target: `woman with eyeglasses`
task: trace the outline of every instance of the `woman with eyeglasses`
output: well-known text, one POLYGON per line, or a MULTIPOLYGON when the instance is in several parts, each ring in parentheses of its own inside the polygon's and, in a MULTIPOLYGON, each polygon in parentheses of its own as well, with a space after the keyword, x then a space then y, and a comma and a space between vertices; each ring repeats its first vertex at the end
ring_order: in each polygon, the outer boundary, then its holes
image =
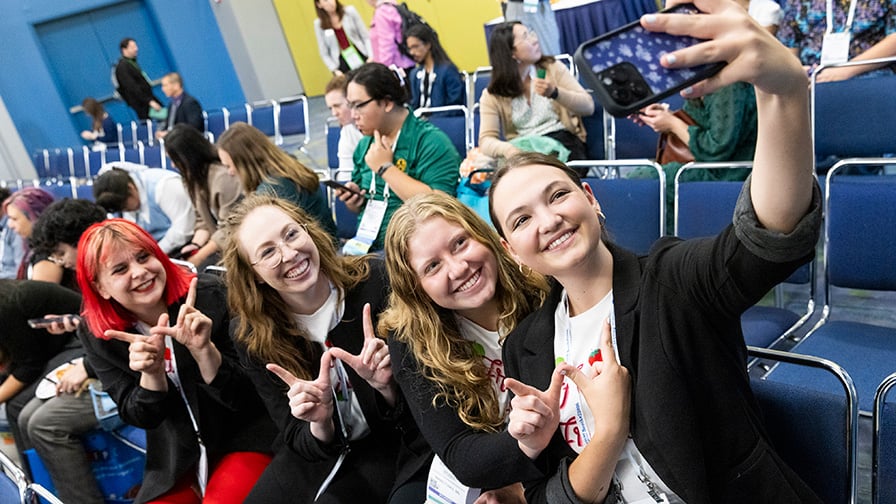
POLYGON ((124 422, 146 430, 147 446, 143 483, 136 497, 135 503, 193 503, 208 502, 241 503, 271 459, 269 452, 276 432, 250 379, 240 365, 228 332, 230 319, 223 282, 213 275, 193 275, 173 263, 145 230, 125 219, 111 219, 89 226, 78 243, 77 278, 84 298, 79 336, 87 351, 87 359, 117 406, 124 422))
POLYGON ((464 81, 459 71, 442 46, 436 31, 427 24, 419 24, 409 27, 405 35, 409 53, 417 65, 409 74, 411 97, 410 106, 415 109, 426 107, 437 107, 455 105, 464 105, 464 81))
POLYGON ((329 235, 307 213, 285 201, 261 194, 248 196, 228 217, 229 241, 224 253, 229 306, 238 317, 231 325, 231 335, 243 362, 279 431, 276 456, 245 501, 251 503, 307 502, 330 503, 369 502, 418 503, 426 499, 422 491, 402 488, 415 476, 400 463, 411 455, 399 453, 422 442, 412 418, 401 405, 398 388, 392 376, 391 361, 385 343, 374 334, 374 326, 385 304, 389 288, 382 261, 372 256, 339 256, 329 235))
POLYGON ((360 191, 363 195, 340 191, 336 192, 349 209, 360 214, 358 235, 347 243, 343 251, 351 255, 382 250, 386 228, 391 216, 404 200, 416 194, 438 191, 453 195, 456 189, 461 159, 448 136, 431 124, 415 117, 405 105, 407 95, 403 80, 387 67, 378 63, 368 63, 350 75, 345 95, 352 110, 355 124, 365 136, 356 147, 352 180, 346 185, 360 191))
POLYGON ((495 27, 489 40, 488 49, 492 70, 491 80, 481 99, 481 120, 479 143, 483 153, 493 157, 508 157, 520 151, 509 141, 521 136, 547 136, 557 141, 570 151, 568 160, 578 160, 587 158, 585 143, 586 133, 580 117, 594 114, 594 102, 590 95, 578 82, 565 65, 542 53, 541 47, 536 33, 519 22, 506 22, 495 27))
POLYGON ((728 62, 717 75, 685 89, 683 95, 696 98, 739 80, 756 87, 759 128, 754 168, 740 195, 731 223, 718 236, 689 240, 667 237, 656 242, 647 255, 639 257, 611 243, 604 232, 607 219, 627 219, 600 205, 589 185, 581 182, 576 173, 554 158, 534 153, 516 155, 494 175, 490 195, 491 217, 508 251, 521 263, 556 280, 543 306, 518 325, 503 348, 508 386, 514 392, 508 430, 518 441, 518 446, 547 471, 544 476, 526 482, 528 503, 630 502, 649 503, 808 503, 821 501, 772 447, 747 372, 747 354, 740 323, 741 314, 814 255, 821 218, 821 194, 814 177, 806 75, 800 65, 774 37, 750 19, 741 6, 731 0, 701 0, 699 14, 649 14, 639 24, 649 32, 684 34, 707 39, 695 46, 663 55, 661 65, 671 69, 722 61, 728 62), (573 380, 564 387, 562 374, 573 380))

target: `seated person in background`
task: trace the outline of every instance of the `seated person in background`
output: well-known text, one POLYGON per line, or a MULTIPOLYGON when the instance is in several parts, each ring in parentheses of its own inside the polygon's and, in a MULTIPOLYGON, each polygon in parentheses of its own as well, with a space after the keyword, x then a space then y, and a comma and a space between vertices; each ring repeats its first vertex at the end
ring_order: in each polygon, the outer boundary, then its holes
POLYGON ((549 286, 541 276, 519 268, 502 246, 493 229, 455 197, 437 193, 414 196, 395 212, 387 233, 385 259, 391 286, 388 309, 380 316, 379 333, 387 338, 395 379, 401 387, 407 406, 431 449, 419 451, 413 460, 424 474, 437 475, 445 482, 475 487, 483 492, 476 502, 525 503, 520 482, 541 474, 504 429, 510 396, 503 384, 504 372, 501 349, 504 338, 523 318, 542 304, 549 286), (433 451, 439 458, 433 462, 433 451))
POLYGON ((62 267, 52 261, 48 256, 35 254, 30 249, 29 240, 33 230, 33 225, 43 212, 54 200, 53 196, 42 189, 31 187, 27 187, 14 193, 3 202, 3 209, 8 217, 8 226, 19 235, 23 248, 25 252, 18 267, 16 278, 46 281, 54 283, 61 283, 70 288, 74 287, 73 278, 64 275, 65 272, 62 267))
POLYGON ((89 363, 118 407, 122 421, 146 430, 147 449, 143 483, 136 497, 136 502, 158 501, 184 503, 216 502, 237 503, 243 500, 271 459, 269 454, 276 430, 249 378, 241 366, 228 333, 230 320, 225 289, 219 278, 208 274, 193 275, 171 262, 151 236, 134 223, 123 219, 110 219, 87 228, 78 245, 77 275, 85 301, 78 335, 87 350, 89 363))
POLYGON ((83 351, 72 332, 61 335, 51 334, 44 328, 29 327, 28 319, 41 318, 48 314, 74 314, 79 312, 82 298, 77 292, 54 283, 25 280, 2 279, 0 283, 0 328, 0 364, 7 375, 0 385, 0 403, 6 403, 6 412, 11 429, 20 451, 29 448, 24 442, 18 421, 23 408, 34 396, 37 385, 55 367, 83 355, 83 351))
POLYGON ((405 105, 406 93, 402 80, 390 69, 380 63, 368 63, 351 74, 346 94, 356 125, 365 136, 355 150, 352 181, 346 184, 365 193, 365 197, 337 190, 338 195, 352 211, 360 213, 359 234, 347 243, 343 251, 352 254, 381 250, 386 228, 393 212, 402 204, 403 200, 417 194, 436 190, 454 195, 456 190, 461 159, 448 136, 431 124, 415 117, 405 105))
POLYGON ((410 73, 409 77, 411 96, 410 106, 414 109, 429 107, 438 107, 450 105, 463 105, 464 95, 464 82, 461 75, 456 66, 448 56, 441 44, 437 33, 429 25, 420 24, 412 26, 407 30, 406 39, 409 52, 417 65, 410 73))
MULTIPOLYGON (((847 0, 793 0, 783 3, 784 13, 777 35, 778 39, 796 55, 811 74, 817 66, 821 64, 825 34, 828 29, 838 38, 844 31, 848 36, 848 54, 842 54, 834 50, 837 44, 831 44, 831 62, 857 61, 896 56, 896 3, 891 0, 853 0, 855 7, 854 21, 848 26, 848 20, 851 2, 847 0), (827 26, 827 4, 832 5, 833 26, 827 26)), ((826 69, 818 75, 817 82, 845 80, 860 75, 893 75, 895 65, 869 64, 826 69)))
MULTIPOLYGON (((24 243, 15 231, 8 224, 9 219, 4 208, 0 206, 0 278, 16 278, 21 263, 25 254, 24 243)), ((11 194, 10 190, 5 187, 0 187, 0 202, 5 201, 11 194)))
MULTIPOLYGON (((34 397, 26 404, 19 417, 19 424, 24 444, 34 448, 45 465, 60 499, 67 503, 103 504, 104 500, 89 464, 75 462, 86 458, 82 436, 98 426, 90 394, 83 391, 86 380, 97 377, 85 359, 81 359, 68 368, 59 378, 56 396, 45 399, 34 397)), ((32 250, 52 258, 68 270, 75 270, 77 255, 77 244, 81 235, 89 226, 106 218, 106 210, 89 200, 64 198, 50 205, 36 222, 31 238, 32 250)), ((69 319, 64 324, 52 325, 46 330, 61 337, 78 328, 78 319, 69 319)), ((53 314, 77 313, 77 311, 64 312, 60 309, 53 310, 53 314)))
POLYGON ((98 173, 93 185, 94 200, 109 213, 117 214, 140 225, 158 241, 160 248, 170 255, 179 253, 181 247, 190 242, 195 225, 196 213, 178 172, 126 162, 116 162, 104 165, 98 173))
POLYGON ((410 457, 405 447, 417 447, 422 440, 407 409, 403 408, 398 387, 393 378, 389 354, 384 342, 375 335, 373 327, 385 305, 389 286, 381 258, 370 255, 357 257, 339 256, 330 236, 319 227, 314 218, 284 200, 261 194, 250 195, 227 217, 230 236, 224 255, 229 305, 236 318, 231 325, 231 335, 244 366, 280 431, 277 454, 245 502, 250 503, 367 503, 416 504, 426 499, 422 489, 399 500, 396 495, 416 469, 401 464, 410 457))
POLYGON ((245 122, 237 122, 229 127, 217 141, 218 155, 230 175, 239 179, 244 193, 249 194, 253 192, 269 194, 284 199, 301 208, 318 220, 324 230, 336 240, 336 229, 325 193, 321 188, 319 179, 316 173, 282 150, 272 143, 263 132, 245 122))
POLYGON ((106 143, 115 143, 118 139, 116 123, 105 110, 103 105, 99 101, 89 96, 82 101, 82 108, 91 121, 91 129, 82 131, 80 136, 85 140, 94 142, 94 147, 100 149, 104 148, 106 143))
POLYGON ((336 75, 328 82, 325 88, 325 102, 333 117, 337 119, 341 127, 337 151, 338 161, 338 172, 335 178, 341 181, 350 179, 350 173, 354 166, 353 161, 354 152, 363 135, 354 124, 352 116, 352 110, 348 105, 346 98, 346 92, 347 78, 343 75, 336 75))
MULTIPOLYGON (((676 136, 689 147, 696 162, 712 162, 749 161, 753 159, 757 135, 757 114, 755 93, 752 85, 740 81, 698 98, 685 100, 682 110, 690 116, 695 124, 690 125, 670 111, 667 104, 657 103, 650 105, 631 118, 637 123, 648 126, 658 133, 668 133, 676 136)), ((719 169, 688 170, 682 176, 681 181, 716 180, 744 180, 750 172, 748 168, 736 169, 719 169)), ((674 219, 674 184, 676 174, 684 163, 670 162, 663 165, 666 187, 666 224, 668 233, 672 234, 674 219)), ((655 179, 655 170, 638 168, 632 173, 632 177, 650 176, 655 179)))
POLYGON ((205 130, 205 124, 200 103, 195 98, 184 91, 182 78, 178 72, 172 72, 162 77, 162 91, 169 98, 168 115, 164 123, 163 128, 155 132, 156 138, 163 138, 174 125, 184 123, 192 126, 201 132, 205 130))
POLYGON ((508 22, 497 25, 491 35, 488 48, 492 71, 491 81, 481 97, 481 121, 479 142, 482 153, 494 157, 508 157, 520 151, 507 141, 520 136, 546 136, 557 140, 570 151, 569 160, 586 159, 586 133, 580 117, 594 114, 594 103, 592 97, 572 75, 565 65, 543 54, 536 34, 520 22, 508 22), (506 140, 499 139, 502 132, 506 140))
POLYGON ((230 209, 242 196, 241 184, 239 180, 229 175, 226 168, 222 165, 215 146, 198 130, 186 124, 178 124, 171 129, 165 139, 165 150, 180 173, 185 186, 196 211, 196 221, 191 242, 181 248, 181 254, 188 256, 188 260, 198 267, 204 263, 217 263, 218 252, 226 240, 223 224, 230 209))

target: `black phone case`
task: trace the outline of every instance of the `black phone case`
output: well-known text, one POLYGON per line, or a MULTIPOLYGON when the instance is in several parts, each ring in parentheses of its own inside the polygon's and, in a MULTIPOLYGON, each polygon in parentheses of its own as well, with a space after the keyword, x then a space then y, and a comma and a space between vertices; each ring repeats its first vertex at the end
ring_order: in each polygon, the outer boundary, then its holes
MULTIPOLYGON (((574 60, 586 85, 590 87, 603 108, 615 117, 624 117, 717 73, 727 63, 721 62, 686 68, 667 69, 660 65, 660 57, 664 54, 692 46, 704 40, 692 37, 650 32, 642 28, 639 21, 631 23, 581 44, 574 55, 574 60)), ((698 10, 691 4, 684 4, 661 12, 670 13, 699 14, 698 10)))

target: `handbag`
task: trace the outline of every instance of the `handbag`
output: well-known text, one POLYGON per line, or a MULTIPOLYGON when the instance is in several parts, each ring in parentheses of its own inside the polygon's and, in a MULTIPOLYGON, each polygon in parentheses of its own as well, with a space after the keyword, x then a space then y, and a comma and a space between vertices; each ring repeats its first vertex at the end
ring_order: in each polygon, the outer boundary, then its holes
POLYGON ((456 196, 460 201, 472 209, 489 224, 492 225, 489 213, 488 195, 488 191, 491 185, 491 176, 494 170, 490 168, 481 168, 471 172, 466 176, 462 178, 457 187, 456 196))
MULTIPOLYGON (((676 135, 670 132, 665 132, 660 134, 657 145, 656 156, 656 162, 663 165, 673 162, 678 162, 683 164, 696 160, 691 152, 688 144, 683 141, 676 135)), ((697 124, 692 117, 684 111, 680 109, 672 113, 684 122, 689 126, 697 124)))

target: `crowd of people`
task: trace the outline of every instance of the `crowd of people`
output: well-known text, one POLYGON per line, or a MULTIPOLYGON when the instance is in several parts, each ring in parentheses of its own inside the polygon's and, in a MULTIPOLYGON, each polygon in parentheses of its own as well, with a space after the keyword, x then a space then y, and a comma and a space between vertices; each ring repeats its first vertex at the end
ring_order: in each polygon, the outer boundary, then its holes
MULTIPOLYGON (((726 61, 718 75, 684 90, 685 109, 697 124, 686 125, 659 104, 642 111, 639 122, 679 135, 702 160, 753 160, 731 224, 715 237, 693 240, 664 237, 640 257, 612 243, 606 221, 627 218, 602 208, 594 190, 563 161, 586 158, 583 118, 596 109, 590 94, 552 54, 549 22, 531 25, 512 19, 495 27, 488 47, 493 79, 481 99, 481 150, 502 161, 490 181, 489 223, 454 197, 461 158, 445 133, 412 112, 417 108, 459 104, 464 98, 462 77, 431 27, 418 25, 401 41, 398 8, 392 0, 368 0, 376 11, 369 31, 354 8, 333 0, 317 0, 314 25, 322 58, 333 75, 324 99, 341 126, 339 168, 351 174, 336 194, 358 218, 357 235, 341 241, 316 173, 247 123, 234 123, 213 144, 195 123, 196 99, 185 93, 179 73, 164 76, 165 108, 136 62, 137 42, 125 38, 117 74, 123 97, 142 119, 166 108, 160 135, 175 171, 118 162, 104 166, 93 185, 94 201, 61 199, 35 187, 4 195, 0 228, 0 361, 4 376, 0 390, 19 450, 37 450, 63 502, 100 503, 104 500, 86 464, 65 463, 84 454, 79 437, 98 426, 84 385, 93 381, 113 398, 122 421, 147 431, 146 464, 136 502, 358 502, 418 503, 446 498, 437 489, 449 487, 467 503, 704 502, 820 502, 819 498, 779 456, 769 440, 749 384, 740 315, 814 255, 821 221, 820 191, 813 175, 806 65, 773 35, 778 16, 735 0, 699 0, 700 15, 648 14, 639 21, 647 31, 691 34, 707 41, 662 57, 662 65, 671 68, 726 61), (35 397, 35 388, 49 371, 69 362, 51 397, 35 397), (546 138, 565 151, 533 152, 519 139, 546 138)), ((84 139, 98 141, 109 127, 102 105, 86 102, 95 118, 84 139)), ((507 14, 543 15, 547 2, 509 1, 507 14)), ((797 26, 785 12, 777 32, 786 44, 797 26)))

